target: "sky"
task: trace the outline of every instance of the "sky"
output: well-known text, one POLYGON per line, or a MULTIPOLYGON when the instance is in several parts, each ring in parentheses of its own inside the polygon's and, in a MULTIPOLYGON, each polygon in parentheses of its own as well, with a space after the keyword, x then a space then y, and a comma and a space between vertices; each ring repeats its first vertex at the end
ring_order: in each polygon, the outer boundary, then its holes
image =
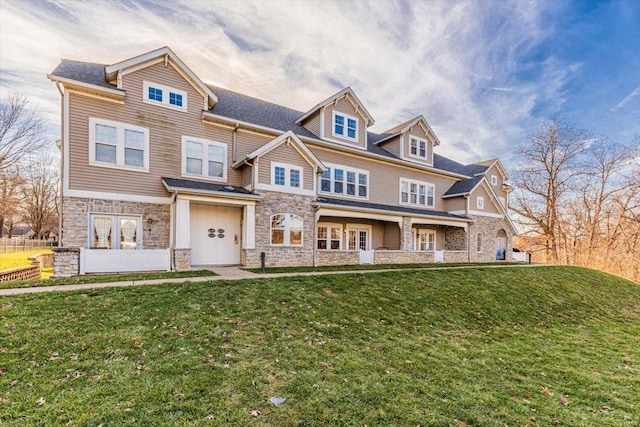
POLYGON ((513 153, 546 119, 562 118, 597 135, 607 135, 613 142, 629 143, 640 130, 640 0, 602 1, 382 1, 248 1, 148 0, 136 1, 0 0, 0 96, 15 91, 23 94, 42 112, 53 145, 60 136, 60 94, 46 75, 56 67, 61 58, 110 64, 168 45, 202 80, 304 112, 349 85, 376 121, 369 131, 380 133, 422 113, 442 143, 435 152, 465 163, 500 157, 508 168, 519 161, 513 153))

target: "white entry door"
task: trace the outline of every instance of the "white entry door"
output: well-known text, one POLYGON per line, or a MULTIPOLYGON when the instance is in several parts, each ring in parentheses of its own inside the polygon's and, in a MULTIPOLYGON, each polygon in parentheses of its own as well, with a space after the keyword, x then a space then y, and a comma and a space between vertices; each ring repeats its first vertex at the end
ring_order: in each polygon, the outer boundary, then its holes
POLYGON ((231 265, 240 263, 241 235, 241 208, 223 206, 207 205, 191 203, 190 208, 190 236, 192 252, 191 257, 191 265, 231 265))
POLYGON ((374 250, 370 250, 369 235, 369 229, 348 229, 348 250, 360 250, 360 264, 373 264, 374 260, 374 250))

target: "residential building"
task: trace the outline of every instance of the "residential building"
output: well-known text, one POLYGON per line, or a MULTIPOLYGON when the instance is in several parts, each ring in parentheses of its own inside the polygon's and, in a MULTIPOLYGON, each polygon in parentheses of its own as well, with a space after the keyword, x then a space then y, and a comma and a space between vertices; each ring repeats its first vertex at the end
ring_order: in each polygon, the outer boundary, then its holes
POLYGON ((368 263, 457 262, 511 260, 511 244, 515 229, 508 215, 509 186, 507 173, 498 159, 465 165, 437 154, 440 141, 423 116, 414 117, 380 134, 368 132, 375 120, 351 88, 344 89, 302 112, 204 83, 170 48, 164 47, 111 65, 63 60, 49 76, 60 92, 62 113, 61 162, 62 195, 60 248, 56 250, 55 275, 144 270, 185 270, 196 266, 227 265, 260 266, 262 252, 267 266, 327 265, 368 263))

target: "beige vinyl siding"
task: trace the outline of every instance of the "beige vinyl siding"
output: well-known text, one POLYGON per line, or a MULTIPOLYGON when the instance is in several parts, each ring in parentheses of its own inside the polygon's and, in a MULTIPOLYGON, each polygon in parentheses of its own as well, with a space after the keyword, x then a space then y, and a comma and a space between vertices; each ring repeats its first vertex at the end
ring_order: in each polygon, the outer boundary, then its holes
POLYGON ((397 157, 401 157, 400 148, 400 136, 398 136, 386 141, 380 145, 380 147, 389 152, 397 156, 397 157))
POLYGON ((241 174, 241 186, 245 188, 251 188, 252 184, 253 172, 253 167, 248 166, 244 166, 242 169, 241 174))
POLYGON ((466 211, 466 198, 462 196, 452 198, 444 199, 444 207, 447 212, 458 211, 466 211))
POLYGON ((252 132, 241 129, 237 130, 236 149, 236 160, 241 159, 271 141, 277 137, 269 135, 252 132))
MULTIPOLYGON (((70 152, 69 179, 71 189, 110 192, 162 197, 169 195, 161 182, 161 177, 181 177, 181 140, 183 135, 205 139, 228 144, 228 156, 231 156, 231 130, 202 122, 203 97, 170 65, 165 67, 163 63, 159 63, 123 76, 123 88, 126 92, 124 105, 74 93, 69 94, 70 108, 70 152), (89 165, 89 117, 115 121, 149 129, 149 173, 89 165), (187 93, 188 112, 178 111, 158 105, 142 103, 143 80, 169 86, 187 93)), ((240 173, 229 168, 227 182, 232 185, 240 185, 240 173)))
POLYGON ((385 247, 391 250, 400 250, 400 229, 397 223, 389 223, 384 223, 384 246, 373 247, 375 249, 379 247, 385 247))
MULTIPOLYGON (((369 171, 369 202, 390 205, 399 205, 400 177, 435 184, 435 203, 434 210, 444 211, 444 204, 441 197, 456 181, 455 179, 381 162, 358 156, 335 151, 319 147, 310 147, 314 153, 323 163, 331 163, 348 166, 369 171)), ((425 212, 432 210, 425 208, 425 212)))
POLYGON ((427 134, 419 124, 413 126, 409 131, 402 136, 402 141, 404 153, 404 158, 409 160, 426 164, 432 165, 433 155, 433 143, 427 134), (412 156, 410 154, 410 140, 411 136, 417 137, 423 139, 427 141, 426 147, 427 151, 427 160, 422 160, 421 158, 412 156))
POLYGON ((355 108, 350 101, 343 97, 335 103, 331 103, 321 111, 324 111, 324 138, 337 140, 349 145, 362 147, 362 148, 366 147, 366 132, 367 124, 361 114, 357 113, 355 108), (333 111, 349 115, 358 119, 358 137, 356 142, 352 140, 333 135, 333 111))
POLYGON ((312 191, 314 179, 313 167, 305 160, 291 142, 288 147, 286 141, 258 158, 259 166, 259 174, 258 181, 262 184, 271 184, 271 162, 284 163, 300 167, 303 171, 303 189, 312 191))
POLYGON ((492 188, 498 197, 502 197, 506 199, 508 195, 502 188, 504 181, 496 165, 495 165, 486 171, 485 175, 488 183, 492 188), (497 185, 491 185, 491 176, 494 175, 497 177, 497 185))
MULTIPOLYGON (((481 184, 476 189, 476 190, 471 193, 470 210, 473 210, 490 214, 495 214, 499 213, 496 207, 492 201, 488 192, 481 184), (484 197, 484 209, 481 210, 477 208, 477 197, 479 196, 484 197)), ((496 203, 500 203, 497 200, 496 203)))
POLYGON ((321 114, 320 110, 312 115, 304 121, 303 126, 308 130, 318 137, 320 137, 320 118, 321 114))

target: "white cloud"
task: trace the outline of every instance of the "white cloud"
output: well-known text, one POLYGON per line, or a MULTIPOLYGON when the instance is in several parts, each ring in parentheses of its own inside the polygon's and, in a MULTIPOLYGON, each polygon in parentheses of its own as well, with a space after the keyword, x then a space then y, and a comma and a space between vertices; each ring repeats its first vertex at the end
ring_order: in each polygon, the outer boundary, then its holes
POLYGON ((147 2, 114 4, 58 0, 46 3, 0 2, 0 69, 10 78, 0 80, 3 90, 9 86, 40 100, 54 129, 58 126, 58 93, 45 76, 56 66, 60 58, 111 63, 169 44, 202 79, 218 82, 227 88, 304 111, 339 90, 336 84, 352 87, 377 121, 373 131, 382 131, 422 113, 442 141, 439 153, 464 161, 476 161, 510 152, 514 143, 520 142, 535 119, 531 117, 535 106, 558 98, 571 69, 551 57, 541 64, 537 75, 523 80, 513 76, 522 71, 521 56, 554 31, 541 17, 553 6, 546 3, 462 2, 377 2, 363 3, 318 1, 298 2, 147 2))

